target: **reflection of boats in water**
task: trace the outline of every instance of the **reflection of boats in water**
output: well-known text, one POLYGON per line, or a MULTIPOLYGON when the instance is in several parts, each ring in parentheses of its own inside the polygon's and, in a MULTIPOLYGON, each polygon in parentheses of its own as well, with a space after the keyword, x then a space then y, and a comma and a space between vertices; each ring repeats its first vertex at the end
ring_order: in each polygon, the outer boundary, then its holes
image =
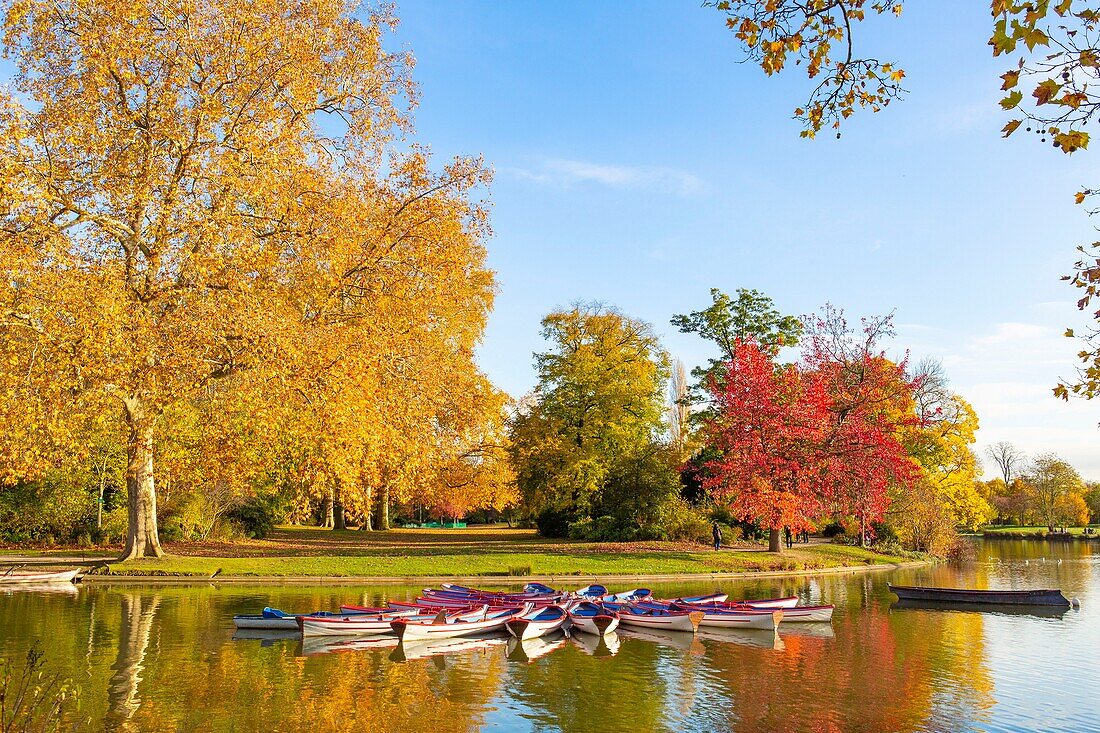
POLYGON ((306 636, 301 638, 297 652, 297 656, 310 656, 343 652, 358 652, 374 650, 389 649, 398 646, 398 641, 395 637, 386 636, 347 637, 333 636, 306 636))
POLYGON ((799 623, 788 625, 784 623, 782 630, 784 637, 794 636, 813 637, 827 639, 836 638, 832 624, 805 624, 799 623))
POLYGON ((66 595, 75 595, 79 593, 80 587, 72 582, 50 582, 46 583, 21 583, 9 585, 0 585, 0 592, 10 596, 13 592, 26 593, 57 594, 66 595))
POLYGON ((262 647, 267 647, 272 646, 281 641, 296 641, 300 638, 300 634, 296 631, 273 629, 245 629, 236 629, 231 638, 235 641, 260 641, 262 647))
POLYGON ((565 646, 567 642, 565 636, 559 632, 552 635, 521 640, 514 637, 508 639, 507 646, 507 656, 509 660, 532 662, 552 652, 565 646))
POLYGON ((891 605, 891 610, 960 611, 970 613, 989 613, 1001 615, 1028 616, 1056 619, 1061 619, 1070 607, 1048 606, 1037 605, 1033 606, 987 603, 965 603, 950 601, 912 600, 904 599, 898 601, 891 605))
POLYGON ((786 647, 778 632, 771 630, 735 629, 709 627, 711 628, 701 628, 697 635, 700 639, 765 649, 782 650, 786 647))
POLYGON ((450 638, 406 641, 398 643, 389 658, 393 661, 400 662, 488 649, 506 645, 509 637, 501 635, 497 635, 489 637, 456 637, 450 638))
POLYGON ((698 640, 695 634, 687 634, 677 631, 667 631, 652 629, 642 629, 635 627, 626 627, 620 626, 618 633, 621 639, 636 639, 686 651, 695 654, 705 653, 705 648, 698 640))
POLYGON ((584 633, 574 633, 569 636, 572 642, 584 652, 592 656, 603 657, 613 656, 619 651, 620 641, 617 632, 613 631, 603 635, 595 635, 584 633))

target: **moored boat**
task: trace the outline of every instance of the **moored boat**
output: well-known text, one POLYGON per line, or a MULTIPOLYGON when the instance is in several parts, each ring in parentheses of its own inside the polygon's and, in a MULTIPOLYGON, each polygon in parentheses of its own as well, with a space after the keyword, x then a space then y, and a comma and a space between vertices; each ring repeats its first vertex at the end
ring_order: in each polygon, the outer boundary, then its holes
POLYGON ((700 609, 696 607, 686 607, 673 604, 669 609, 672 612, 689 610, 687 608, 695 608, 694 613, 701 613, 702 617, 697 626, 704 627, 731 628, 766 630, 776 630, 780 623, 785 617, 785 611, 777 609, 771 610, 737 610, 715 609, 700 609))
POLYGON ((0 586, 31 585, 39 585, 61 583, 73 583, 80 571, 79 569, 60 571, 17 571, 14 567, 3 573, 0 573, 0 586))
POLYGON ((302 615, 314 617, 331 617, 343 615, 320 610, 309 614, 297 614, 289 613, 276 609, 265 607, 260 614, 242 614, 234 615, 233 619, 235 627, 239 629, 295 630, 299 629, 297 618, 302 615))
MULTIPOLYGON (((751 615, 764 615, 775 612, 782 612, 782 620, 789 623, 827 623, 831 621, 834 609, 833 605, 809 606, 798 606, 790 608, 767 608, 761 609, 749 606, 722 604, 693 604, 671 603, 668 607, 684 610, 698 609, 708 613, 723 613, 751 615)), ((766 628, 765 625, 758 628, 766 628)))
POLYGON ((621 624, 628 626, 693 633, 697 630, 705 615, 703 611, 693 610, 674 610, 632 605, 604 604, 604 607, 618 612, 621 624))
POLYGON ((401 640, 433 639, 457 637, 503 630, 508 620, 530 612, 535 607, 527 603, 524 607, 493 611, 487 609, 481 613, 479 618, 469 618, 470 614, 462 614, 455 616, 447 616, 442 612, 431 620, 413 617, 397 618, 391 621, 391 629, 401 640))
POLYGON ((536 638, 561 628, 568 618, 568 614, 562 607, 555 605, 537 608, 525 614, 506 620, 505 627, 510 634, 520 640, 536 638))
POLYGON ((569 608, 569 618, 572 629, 597 636, 601 636, 613 633, 619 625, 619 616, 617 612, 605 609, 600 604, 589 601, 580 601, 569 608))
MULTIPOLYGON (((392 634, 392 622, 399 618, 432 621, 440 615, 447 617, 447 612, 425 613, 416 609, 406 609, 397 611, 374 614, 360 613, 346 615, 302 616, 297 617, 296 624, 303 636, 358 636, 392 634)), ((462 610, 451 613, 450 618, 479 618, 487 611, 486 606, 476 610, 462 610)))
POLYGON ((1070 601, 1066 599, 1059 589, 1009 590, 978 590, 932 587, 904 586, 888 584, 888 589, 901 600, 908 600, 979 604, 1070 607, 1070 601))
POLYGON ((799 598, 796 596, 779 598, 754 600, 743 600, 731 601, 724 599, 720 601, 702 600, 694 600, 687 598, 674 599, 674 602, 702 604, 707 604, 720 603, 731 608, 739 608, 744 607, 758 609, 772 609, 776 608, 785 609, 797 607, 799 598))
POLYGON ((639 588, 619 593, 606 595, 601 600, 613 603, 630 603, 651 598, 652 594, 651 590, 643 588, 639 588))

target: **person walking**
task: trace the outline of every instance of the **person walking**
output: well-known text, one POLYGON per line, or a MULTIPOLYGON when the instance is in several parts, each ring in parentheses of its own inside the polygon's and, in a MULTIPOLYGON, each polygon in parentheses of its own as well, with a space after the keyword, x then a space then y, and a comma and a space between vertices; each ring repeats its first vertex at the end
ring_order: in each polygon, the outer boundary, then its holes
POLYGON ((712 529, 713 546, 715 551, 719 550, 721 545, 722 535, 721 530, 717 522, 714 522, 712 529))
POLYGON ((784 527, 785 535, 786 548, 793 548, 793 536, 790 527, 784 527))

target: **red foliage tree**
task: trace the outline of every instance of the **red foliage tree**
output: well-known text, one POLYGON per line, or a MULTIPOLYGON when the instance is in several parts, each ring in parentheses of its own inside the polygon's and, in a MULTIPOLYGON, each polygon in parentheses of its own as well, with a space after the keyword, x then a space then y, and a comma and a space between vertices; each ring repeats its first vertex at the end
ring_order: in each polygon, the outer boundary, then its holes
POLYGON ((755 522, 771 531, 770 551, 780 552, 779 531, 785 527, 800 529, 808 524, 809 518, 820 513, 824 479, 818 459, 819 449, 829 422, 829 401, 822 382, 813 374, 806 375, 794 366, 779 367, 753 343, 738 341, 723 381, 711 380, 709 387, 715 409, 705 428, 706 441, 719 452, 720 457, 708 462, 704 487, 717 497, 730 499, 732 512, 741 519, 755 522))
POLYGON ((708 385, 716 408, 705 428, 706 440, 721 456, 707 463, 704 485, 716 497, 730 499, 733 514, 770 530, 769 551, 780 552, 779 531, 787 526, 796 531, 828 511, 857 515, 863 524, 881 519, 888 507, 890 485, 910 485, 918 474, 900 439, 900 430, 917 419, 912 407, 914 383, 905 376, 905 364, 894 364, 875 348, 878 338, 889 331, 889 319, 864 323, 864 339, 854 339, 839 313, 827 308, 825 317, 810 323, 803 361, 798 365, 778 366, 752 342, 738 342, 725 382, 708 385))
POLYGON ((837 512, 855 515, 861 522, 861 544, 868 534, 867 523, 881 519, 888 508, 890 486, 910 487, 920 471, 902 443, 902 431, 921 422, 915 407, 914 394, 920 383, 906 375, 906 358, 896 363, 887 358, 878 342, 894 334, 891 316, 863 319, 859 331, 850 329, 841 311, 827 305, 820 316, 805 317, 802 369, 815 374, 828 394, 830 420, 817 456, 829 481, 822 488, 824 500, 830 502, 837 512))

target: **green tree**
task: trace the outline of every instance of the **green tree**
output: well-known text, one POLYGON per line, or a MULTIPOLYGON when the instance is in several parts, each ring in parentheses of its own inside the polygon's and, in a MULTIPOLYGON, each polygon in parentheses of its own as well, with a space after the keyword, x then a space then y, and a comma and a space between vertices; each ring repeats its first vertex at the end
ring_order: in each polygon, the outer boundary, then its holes
POLYGON ((1066 523, 1072 523, 1075 518, 1065 511, 1069 505, 1070 497, 1084 495, 1085 485, 1077 471, 1067 463, 1050 452, 1036 457, 1029 472, 1028 481, 1033 488, 1033 499, 1035 503, 1035 510, 1050 531, 1066 523))
MULTIPOLYGON (((511 452, 523 501, 531 513, 562 512, 572 520, 592 516, 593 511, 630 510, 605 498, 617 493, 613 485, 630 479, 640 491, 636 478, 647 473, 652 463, 642 458, 655 452, 666 432, 664 394, 670 371, 669 359, 650 325, 599 303, 579 303, 570 309, 553 312, 542 321, 543 335, 551 344, 550 350, 534 355, 539 379, 533 395, 518 410, 512 422, 511 452)), ((663 492, 667 483, 642 481, 647 487, 656 483, 663 492)), ((674 476, 670 462, 666 471, 674 476)))
POLYGON ((671 324, 684 333, 694 333, 718 346, 720 356, 709 360, 707 366, 693 368, 692 375, 699 381, 693 391, 695 400, 703 399, 708 378, 722 380, 727 365, 734 359, 737 342, 754 341, 766 355, 774 358, 783 347, 797 345, 802 333, 802 323, 798 318, 780 313, 771 298, 754 289, 737 288, 735 299, 713 287, 710 292, 712 302, 706 309, 672 317, 671 324))

